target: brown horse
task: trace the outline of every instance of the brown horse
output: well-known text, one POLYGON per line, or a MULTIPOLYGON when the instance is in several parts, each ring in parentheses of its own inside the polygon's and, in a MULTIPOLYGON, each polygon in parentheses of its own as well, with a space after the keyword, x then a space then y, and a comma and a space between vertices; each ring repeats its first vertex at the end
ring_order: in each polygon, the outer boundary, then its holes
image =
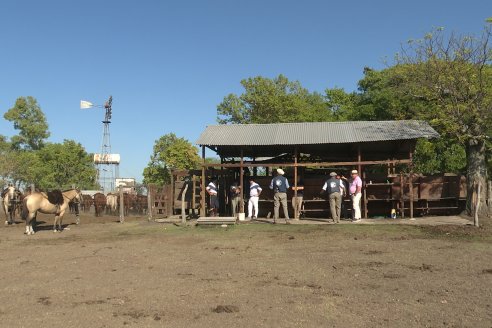
MULTIPOLYGON (((58 194, 58 199, 53 200, 49 200, 49 196, 45 193, 34 192, 24 198, 23 205, 24 205, 22 215, 26 222, 26 235, 34 234, 34 231, 32 227, 32 220, 35 218, 38 211, 47 214, 55 214, 53 229, 53 232, 62 231, 62 221, 64 213, 69 207, 69 202, 73 200, 79 202, 82 200, 81 192, 77 189, 69 189, 58 194), (58 224, 58 230, 57 227, 57 222, 58 224), (55 201, 55 203, 51 202, 55 201)), ((77 215, 77 222, 78 220, 78 212, 77 215)))

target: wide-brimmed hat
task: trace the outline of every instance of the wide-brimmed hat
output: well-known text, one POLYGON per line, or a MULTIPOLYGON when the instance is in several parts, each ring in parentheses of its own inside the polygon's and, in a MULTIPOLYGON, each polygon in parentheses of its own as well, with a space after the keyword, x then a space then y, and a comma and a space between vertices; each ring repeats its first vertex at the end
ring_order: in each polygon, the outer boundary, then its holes
POLYGON ((358 174, 358 171, 357 170, 353 170, 352 169, 351 174, 358 174))
POLYGON ((276 170, 278 174, 283 175, 285 174, 284 170, 283 170, 280 168, 276 170))
POLYGON ((331 172, 330 175, 332 177, 337 176, 337 173, 335 172, 331 172))

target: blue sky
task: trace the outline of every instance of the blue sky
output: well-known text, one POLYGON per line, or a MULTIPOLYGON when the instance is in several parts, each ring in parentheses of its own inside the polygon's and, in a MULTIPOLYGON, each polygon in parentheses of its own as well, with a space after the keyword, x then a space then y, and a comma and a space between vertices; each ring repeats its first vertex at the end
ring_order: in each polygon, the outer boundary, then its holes
POLYGON ((149 161, 154 141, 163 135, 172 132, 194 143, 206 125, 216 124, 216 107, 228 93, 242 93, 240 79, 259 75, 272 78, 282 73, 292 80, 298 80, 311 91, 320 91, 337 86, 351 91, 356 89, 364 67, 383 68, 385 58, 391 59, 406 40, 421 37, 435 26, 463 34, 481 34, 486 17, 492 17, 492 0, 335 1, 252 0, 246 1, 222 0, 169 1, 89 0, 80 1, 60 0, 0 0, 0 134, 10 136, 15 134, 11 123, 3 119, 3 114, 12 107, 19 96, 32 96, 37 99, 48 120, 52 143, 72 139, 81 143, 88 152, 100 152, 103 127, 101 121, 104 115, 102 109, 80 110, 78 105, 82 99, 102 105, 109 96, 113 95, 113 120, 110 128, 112 152, 121 154, 120 176, 142 179, 142 171, 149 161))

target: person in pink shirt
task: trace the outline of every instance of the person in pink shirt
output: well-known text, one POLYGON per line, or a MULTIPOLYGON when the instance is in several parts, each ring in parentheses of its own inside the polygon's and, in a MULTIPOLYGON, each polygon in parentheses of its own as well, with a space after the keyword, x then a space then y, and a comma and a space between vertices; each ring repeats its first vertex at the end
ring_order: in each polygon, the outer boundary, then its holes
POLYGON ((361 211, 360 207, 361 197, 362 181, 358 174, 358 170, 352 170, 351 173, 351 178, 349 182, 349 191, 352 199, 352 203, 354 214, 354 222, 360 221, 361 219, 361 211))

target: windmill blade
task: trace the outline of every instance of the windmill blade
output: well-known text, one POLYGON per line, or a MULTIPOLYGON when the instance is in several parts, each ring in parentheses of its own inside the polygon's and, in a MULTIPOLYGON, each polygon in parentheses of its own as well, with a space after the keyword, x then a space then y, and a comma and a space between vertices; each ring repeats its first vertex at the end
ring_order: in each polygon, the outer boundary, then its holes
POLYGON ((93 107, 94 106, 91 102, 82 100, 80 102, 80 108, 83 109, 88 109, 93 107))

